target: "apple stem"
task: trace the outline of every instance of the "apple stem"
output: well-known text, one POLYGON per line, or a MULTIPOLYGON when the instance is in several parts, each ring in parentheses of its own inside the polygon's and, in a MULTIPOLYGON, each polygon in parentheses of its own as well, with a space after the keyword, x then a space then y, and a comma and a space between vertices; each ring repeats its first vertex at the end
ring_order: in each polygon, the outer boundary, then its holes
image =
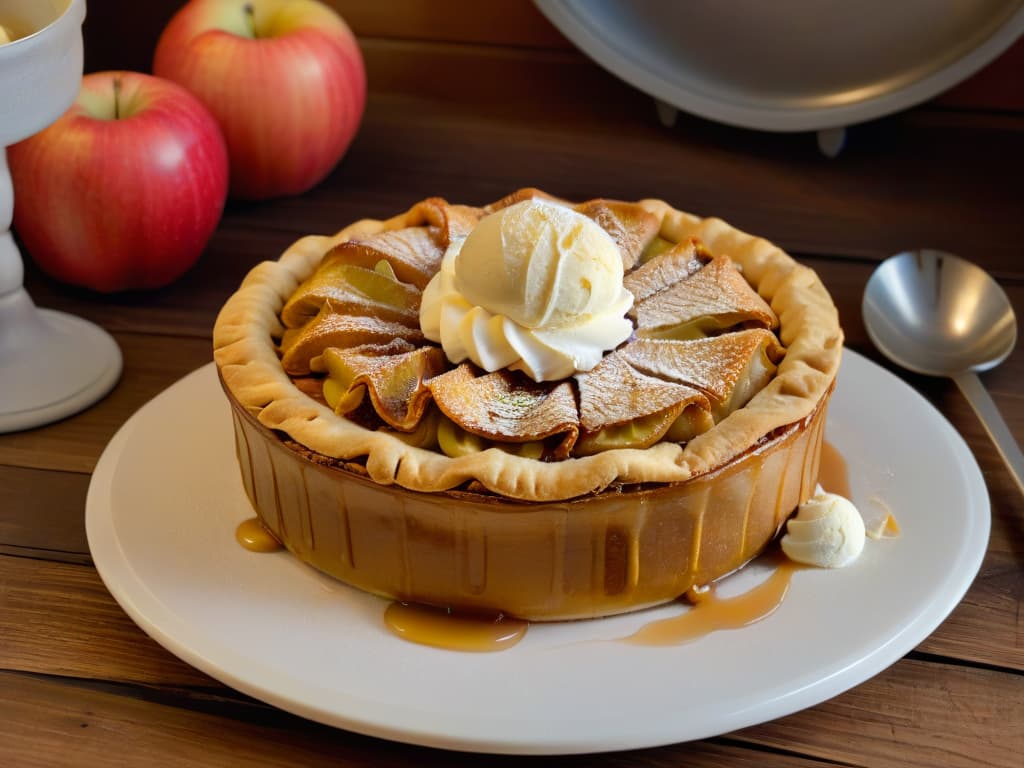
POLYGON ((120 118, 120 99, 122 84, 121 79, 118 77, 113 78, 114 102, 114 118, 115 120, 120 118))
POLYGON ((251 35, 254 39, 256 36, 255 13, 252 3, 246 3, 243 7, 243 11, 245 15, 247 24, 251 35))

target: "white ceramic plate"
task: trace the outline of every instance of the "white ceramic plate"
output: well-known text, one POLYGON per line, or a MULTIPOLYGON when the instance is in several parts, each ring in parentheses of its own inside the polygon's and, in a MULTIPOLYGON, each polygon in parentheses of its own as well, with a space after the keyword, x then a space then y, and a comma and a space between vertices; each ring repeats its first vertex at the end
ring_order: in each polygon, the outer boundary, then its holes
POLYGON ((856 2, 829 0, 690 0, 683 2, 648 0, 535 0, 537 6, 576 46, 617 77, 673 107, 728 124, 773 131, 817 130, 851 125, 904 109, 934 96, 975 73, 1009 47, 1024 31, 1024 5, 1018 0, 867 0, 856 2))
MULTIPOLYGON (((779 717, 825 700, 877 674, 923 640, 957 604, 976 574, 987 546, 990 504, 981 474, 965 443, 931 405, 896 377, 848 350, 829 414, 826 437, 848 460, 855 501, 864 506, 876 495, 891 506, 904 532, 899 538, 868 542, 863 557, 847 569, 799 571, 781 608, 761 623, 672 647, 643 647, 618 641, 655 618, 687 610, 681 604, 604 620, 531 626, 523 642, 507 651, 478 654, 441 650, 409 643, 389 633, 381 619, 387 603, 322 576, 285 553, 253 554, 234 542, 235 525, 253 514, 242 488, 235 459, 229 409, 211 364, 191 374, 146 405, 123 426, 103 454, 90 484, 85 518, 94 563, 114 597, 144 630, 180 658, 240 691, 313 720, 380 737, 452 749, 515 753, 574 753, 636 748, 707 737, 779 717)), ((726 581, 721 594, 744 591, 765 576, 756 564, 726 581)))

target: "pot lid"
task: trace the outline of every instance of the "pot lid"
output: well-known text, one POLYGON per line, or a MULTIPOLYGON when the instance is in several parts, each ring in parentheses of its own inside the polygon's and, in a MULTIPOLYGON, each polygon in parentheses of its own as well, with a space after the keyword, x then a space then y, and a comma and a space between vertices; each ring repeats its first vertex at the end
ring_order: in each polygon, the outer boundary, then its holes
POLYGON ((1019 0, 880 0, 747 0, 670 2, 661 0, 534 0, 541 12, 576 46, 616 76, 672 107, 723 123, 770 131, 819 130, 846 126, 895 112, 926 100, 967 78, 1002 53, 1024 32, 1024 3, 1019 0))

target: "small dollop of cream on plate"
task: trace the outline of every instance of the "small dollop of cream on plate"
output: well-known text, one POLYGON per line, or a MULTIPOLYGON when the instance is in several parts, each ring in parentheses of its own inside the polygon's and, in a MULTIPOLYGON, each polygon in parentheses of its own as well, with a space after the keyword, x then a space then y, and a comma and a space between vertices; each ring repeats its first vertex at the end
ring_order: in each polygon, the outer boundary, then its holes
POLYGON ((826 568, 839 568, 850 564, 858 558, 865 546, 865 525, 858 510, 847 498, 826 492, 820 492, 798 507, 797 514, 787 522, 787 532, 781 540, 781 548, 788 558, 799 563, 826 568))

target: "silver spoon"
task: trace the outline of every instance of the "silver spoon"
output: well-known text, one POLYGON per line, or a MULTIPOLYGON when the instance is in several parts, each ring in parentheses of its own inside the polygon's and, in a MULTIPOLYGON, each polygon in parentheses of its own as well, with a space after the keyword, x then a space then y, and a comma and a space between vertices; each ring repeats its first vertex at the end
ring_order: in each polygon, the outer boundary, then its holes
POLYGON ((933 250, 919 250, 900 253, 888 258, 877 267, 867 283, 862 304, 862 314, 869 337, 886 357, 909 370, 926 375, 951 377, 958 386, 974 410, 995 445, 1022 493, 1024 489, 1024 456, 991 398, 975 373, 994 367, 1004 361, 1015 346, 1017 335, 1016 317, 1007 295, 989 274, 976 265, 952 254, 933 250))

